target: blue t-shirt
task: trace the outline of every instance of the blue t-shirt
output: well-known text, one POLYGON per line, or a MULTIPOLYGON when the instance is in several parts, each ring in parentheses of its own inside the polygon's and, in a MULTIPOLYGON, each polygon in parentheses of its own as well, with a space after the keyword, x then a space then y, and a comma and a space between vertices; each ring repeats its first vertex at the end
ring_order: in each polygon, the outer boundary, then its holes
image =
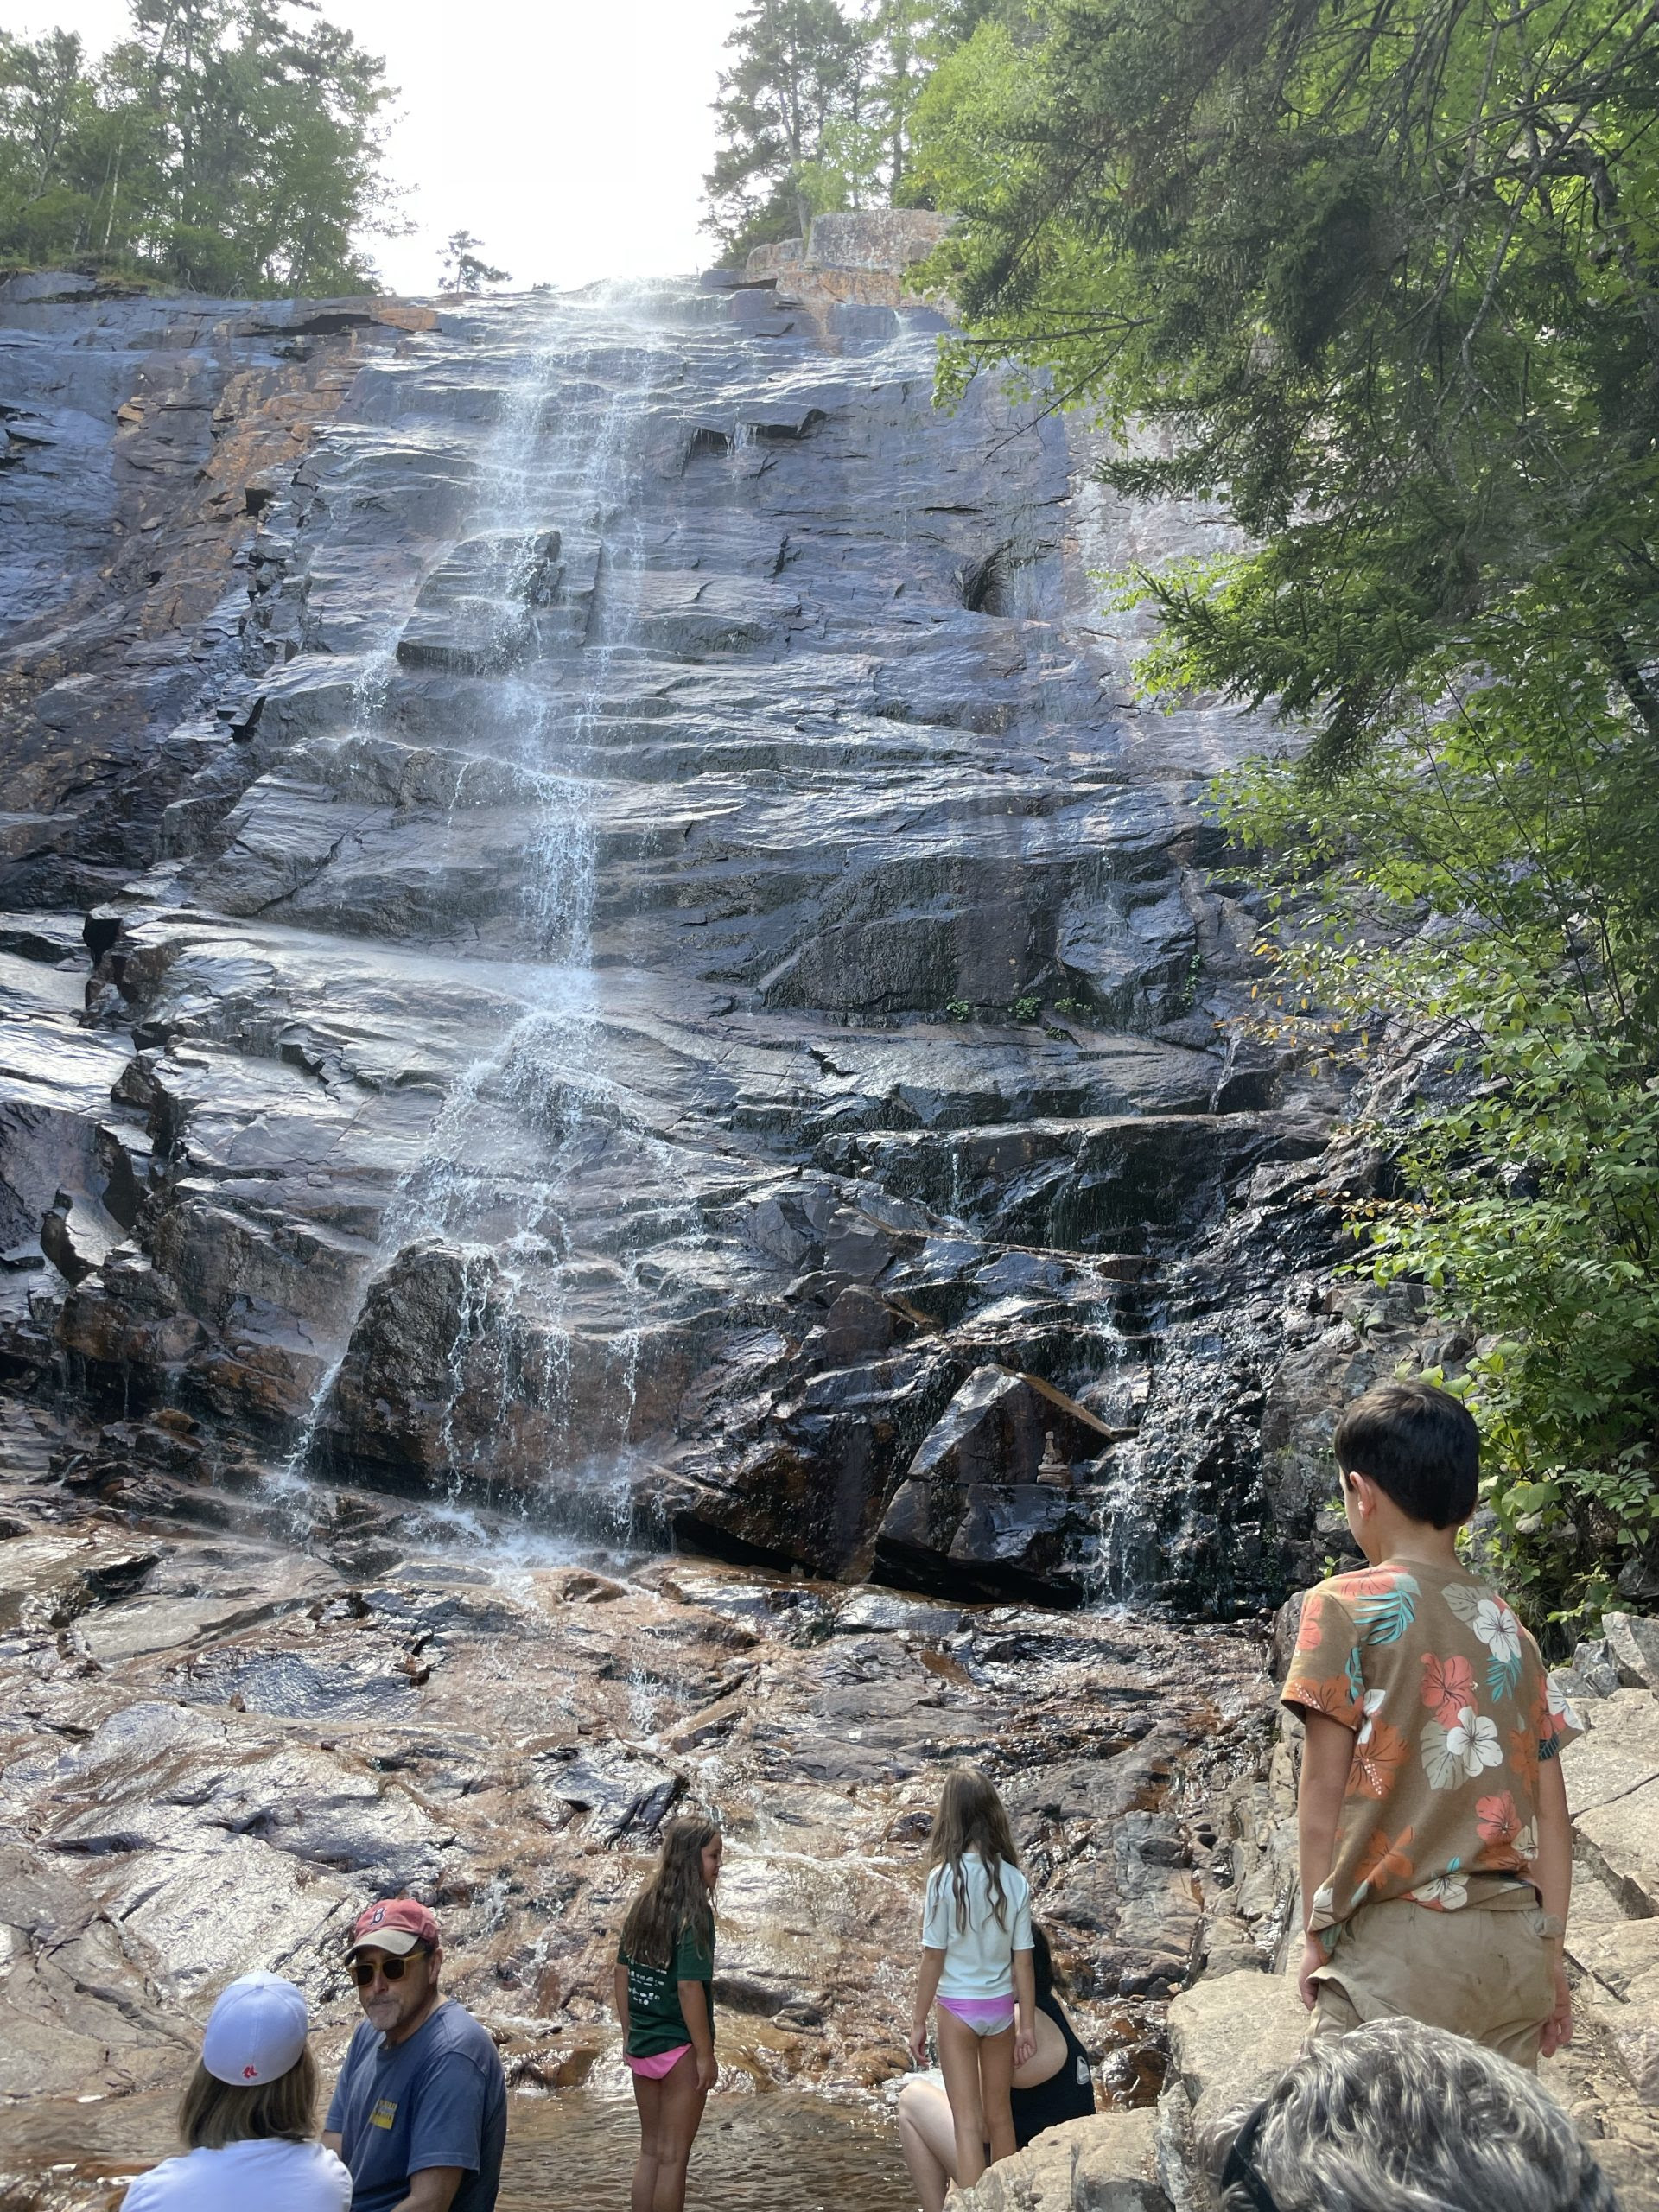
POLYGON ((325 2129, 341 2137, 340 2156, 353 2177, 353 2212, 389 2212, 406 2196, 410 2176, 431 2168, 451 2167, 465 2170, 451 2212, 492 2212, 497 2198, 506 2127, 506 2088, 500 2061, 489 2035, 461 2005, 447 2000, 410 2038, 391 2047, 366 2019, 354 2031, 330 2105, 325 2129))

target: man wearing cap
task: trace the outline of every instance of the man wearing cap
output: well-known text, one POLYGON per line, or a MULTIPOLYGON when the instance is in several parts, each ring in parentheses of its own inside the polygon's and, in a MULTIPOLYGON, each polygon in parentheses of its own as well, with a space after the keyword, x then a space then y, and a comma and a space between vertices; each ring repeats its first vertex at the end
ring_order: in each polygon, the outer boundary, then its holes
POLYGON ((493 2041, 470 2012, 439 1991, 442 1952, 438 1924, 428 1909, 411 1898, 396 1898, 370 1906, 354 1923, 346 1959, 366 2018, 353 2034, 331 2103, 322 2140, 343 2158, 353 2180, 353 2212, 491 2212, 496 2202, 505 2133, 505 2079, 493 2041))

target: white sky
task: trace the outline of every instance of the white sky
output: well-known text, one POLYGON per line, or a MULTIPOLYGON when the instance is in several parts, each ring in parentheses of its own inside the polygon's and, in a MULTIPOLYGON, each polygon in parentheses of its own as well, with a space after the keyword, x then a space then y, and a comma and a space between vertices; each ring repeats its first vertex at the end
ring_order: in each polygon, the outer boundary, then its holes
MULTIPOLYGON (((714 244, 699 232, 701 178, 714 154, 713 100, 724 43, 742 0, 323 0, 322 13, 386 60, 388 79, 400 91, 387 148, 387 173, 410 190, 404 211, 420 227, 408 238, 371 241, 374 259, 393 289, 421 294, 436 289, 442 240, 462 226, 482 240, 487 259, 512 272, 514 289, 543 281, 563 289, 601 277, 679 274, 711 264, 714 244)), ((27 0, 7 17, 12 30, 33 35, 55 25, 79 31, 94 53, 126 33, 125 0, 27 0)))

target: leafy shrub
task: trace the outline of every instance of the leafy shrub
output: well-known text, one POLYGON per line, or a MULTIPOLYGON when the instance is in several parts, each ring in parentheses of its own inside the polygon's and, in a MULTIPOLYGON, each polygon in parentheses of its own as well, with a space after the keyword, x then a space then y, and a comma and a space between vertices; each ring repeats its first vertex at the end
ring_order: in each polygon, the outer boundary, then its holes
POLYGON ((1408 1034, 1421 1076, 1403 1096, 1382 1096, 1355 1132, 1394 1152, 1400 1193, 1353 1208, 1363 1269, 1380 1281, 1421 1281, 1438 1314, 1476 1339, 1465 1373, 1454 1378, 1484 1429, 1487 1494, 1505 1544, 1507 1573, 1541 1613, 1597 1610, 1622 1561, 1659 1543, 1653 1440, 1659 1434, 1659 1090, 1650 907, 1654 815, 1645 733, 1624 700, 1586 683, 1568 657, 1535 641, 1475 688, 1450 685, 1448 715, 1427 715, 1336 787, 1320 785, 1286 760, 1256 762, 1226 785, 1223 806, 1235 834, 1270 848, 1280 887, 1266 1027, 1309 1053, 1374 1063, 1383 1035, 1408 1034))

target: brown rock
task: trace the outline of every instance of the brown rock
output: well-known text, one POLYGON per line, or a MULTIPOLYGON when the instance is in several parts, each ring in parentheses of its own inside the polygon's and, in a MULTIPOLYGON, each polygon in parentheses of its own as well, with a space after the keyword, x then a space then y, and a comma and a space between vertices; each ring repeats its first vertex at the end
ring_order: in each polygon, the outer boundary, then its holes
POLYGON ((1044 2133, 1022 2152, 992 2167, 974 2189, 952 2189, 946 2200, 948 2212, 1169 2212, 1169 2201, 1158 2180, 1156 2123, 1151 2112, 1104 2113, 1068 2122, 1044 2133))

